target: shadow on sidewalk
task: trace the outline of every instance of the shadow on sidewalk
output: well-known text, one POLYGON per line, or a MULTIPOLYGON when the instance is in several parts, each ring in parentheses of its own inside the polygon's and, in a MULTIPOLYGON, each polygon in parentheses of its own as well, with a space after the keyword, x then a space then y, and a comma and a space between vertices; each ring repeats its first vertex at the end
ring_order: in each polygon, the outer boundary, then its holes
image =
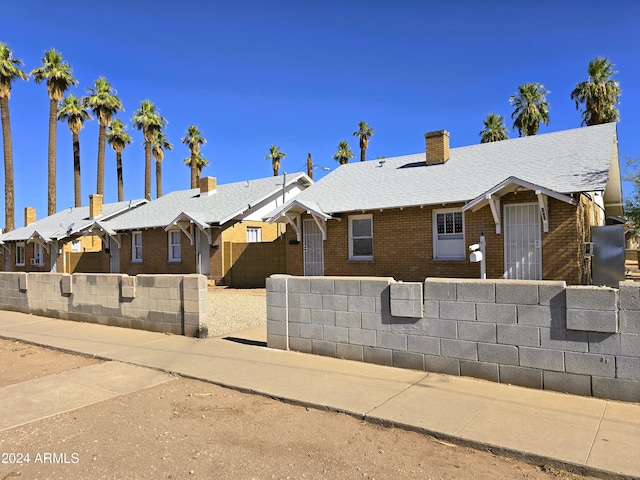
POLYGON ((235 337, 223 337, 223 340, 231 341, 233 342, 251 346, 266 347, 267 347, 267 343, 264 341, 250 340, 250 339, 235 337))

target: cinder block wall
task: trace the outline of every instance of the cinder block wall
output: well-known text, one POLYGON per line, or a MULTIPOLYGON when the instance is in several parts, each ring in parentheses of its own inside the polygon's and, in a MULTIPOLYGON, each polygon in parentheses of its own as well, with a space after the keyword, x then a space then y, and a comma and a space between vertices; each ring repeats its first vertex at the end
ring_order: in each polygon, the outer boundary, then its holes
POLYGON ((640 285, 633 282, 622 282, 619 289, 585 286, 569 286, 559 281, 541 281, 429 279, 423 282, 397 282, 391 278, 343 277, 298 277, 275 275, 267 280, 267 328, 268 346, 385 365, 480 378, 492 381, 590 396, 636 402, 640 401, 640 285))
POLYGON ((63 319, 191 336, 207 336, 206 325, 208 313, 207 286, 206 277, 199 275, 139 275, 135 277, 115 274, 75 274, 0 272, 0 309, 15 311, 63 319))

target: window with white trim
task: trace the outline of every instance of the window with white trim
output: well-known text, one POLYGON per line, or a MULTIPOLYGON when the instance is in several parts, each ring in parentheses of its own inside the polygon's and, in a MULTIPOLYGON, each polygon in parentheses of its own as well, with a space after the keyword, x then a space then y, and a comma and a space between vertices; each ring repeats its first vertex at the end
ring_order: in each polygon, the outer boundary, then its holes
POLYGON ((464 216, 460 209, 442 209, 433 211, 433 235, 434 259, 465 259, 464 222, 464 216))
POLYGON ((132 262, 142 262, 142 232, 132 232, 132 262))
POLYGON ((35 243, 34 246, 34 264, 38 266, 43 266, 44 264, 44 250, 43 245, 39 243, 35 243))
POLYGON ((24 266, 25 264, 25 243, 23 242, 18 242, 20 243, 16 243, 16 255, 15 260, 16 266, 24 266))
POLYGON ((349 259, 354 260, 373 260, 373 219, 371 214, 365 214, 363 215, 357 215, 349 216, 349 259))
POLYGON ((82 244, 81 240, 73 240, 71 243, 71 252, 78 253, 82 252, 82 244))
POLYGON ((246 232, 246 236, 247 240, 245 240, 249 243, 260 242, 262 241, 261 232, 261 228, 259 227, 247 227, 246 232))
POLYGON ((177 262, 181 261, 181 241, 180 230, 170 230, 168 233, 169 257, 169 262, 177 262))

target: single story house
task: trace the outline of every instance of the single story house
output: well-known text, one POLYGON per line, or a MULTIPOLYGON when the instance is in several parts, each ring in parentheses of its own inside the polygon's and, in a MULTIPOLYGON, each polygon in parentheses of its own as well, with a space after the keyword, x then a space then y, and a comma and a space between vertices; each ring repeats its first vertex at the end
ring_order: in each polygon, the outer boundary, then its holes
POLYGON ((69 254, 90 251, 96 253, 97 266, 95 271, 102 271, 108 264, 108 256, 101 257, 103 249, 99 238, 92 236, 86 236, 86 228, 98 221, 106 221, 147 203, 144 199, 104 204, 101 195, 89 195, 89 206, 69 208, 37 221, 34 207, 25 207, 25 226, 0 235, 0 243, 5 262, 5 271, 46 272, 72 272, 69 254))
POLYGON ((458 148, 449 148, 449 132, 442 130, 425 134, 426 152, 410 155, 342 165, 283 206, 264 218, 271 222, 285 222, 293 227, 287 230, 287 273, 292 275, 387 276, 406 281, 422 281, 426 277, 480 277, 480 263, 470 263, 469 245, 479 243, 482 234, 485 239, 486 277, 492 278, 564 280, 570 284, 589 284, 591 276, 591 260, 587 254, 591 227, 604 225, 622 218, 622 198, 616 123, 593 126, 458 148))
MULTIPOLYGON (((207 276, 218 284, 227 284, 231 283, 230 272, 237 258, 233 257, 232 247, 238 243, 265 244, 272 243, 284 234, 285 226, 266 223, 262 219, 268 212, 279 207, 314 183, 305 173, 296 173, 218 185, 214 177, 204 177, 200 179, 200 188, 171 192, 123 215, 107 220, 98 220, 84 231, 100 236, 108 246, 111 258, 110 272, 134 275, 145 273, 167 273, 171 274, 198 273, 207 276)), ((282 257, 278 267, 262 274, 261 283, 269 274, 284 271, 284 248, 280 248, 282 257)), ((276 255, 267 248, 258 253, 259 260, 273 260, 276 255)))

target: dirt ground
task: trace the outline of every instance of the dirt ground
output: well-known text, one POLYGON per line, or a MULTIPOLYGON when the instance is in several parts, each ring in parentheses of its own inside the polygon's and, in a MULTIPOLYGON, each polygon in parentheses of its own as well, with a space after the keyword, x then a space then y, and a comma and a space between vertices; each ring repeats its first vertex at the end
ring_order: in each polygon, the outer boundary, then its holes
MULTIPOLYGON (((466 480, 495 479, 589 479, 544 465, 534 465, 441 441, 416 433, 370 424, 346 415, 291 405, 260 396, 241 393, 199 381, 177 377, 167 383, 59 415, 0 432, 0 479, 205 479, 214 478, 237 479, 455 479, 466 480), (31 464, 8 464, 9 454, 30 454, 31 464), (39 455, 43 458, 45 453, 56 454, 59 462, 45 464, 32 462, 39 455)), ((0 387, 96 363, 96 360, 21 343, 0 339, 0 387)))

